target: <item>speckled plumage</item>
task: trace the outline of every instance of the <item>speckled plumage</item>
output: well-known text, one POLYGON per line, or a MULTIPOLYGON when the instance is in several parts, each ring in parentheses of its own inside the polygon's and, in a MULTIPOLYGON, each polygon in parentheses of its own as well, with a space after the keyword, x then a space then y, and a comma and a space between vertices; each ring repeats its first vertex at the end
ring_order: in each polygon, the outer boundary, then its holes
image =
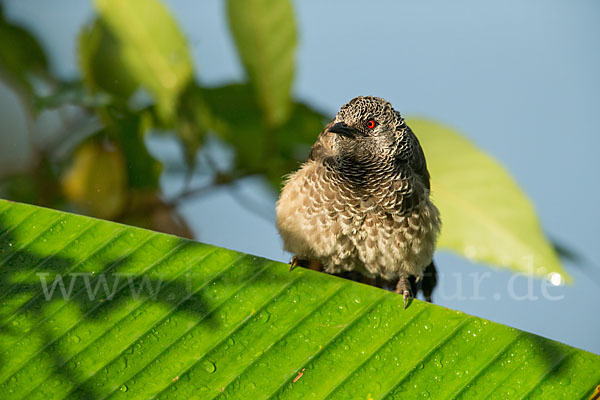
POLYGON ((394 280, 409 276, 420 277, 431 262, 440 225, 439 213, 429 196, 429 177, 423 152, 417 139, 398 112, 394 110, 389 102, 377 97, 357 97, 342 107, 333 121, 322 131, 313 147, 306 163, 288 178, 277 204, 277 226, 284 243, 284 248, 300 259, 318 261, 327 273, 356 270, 368 276, 394 280), (366 125, 372 119, 376 125, 372 130, 366 125))

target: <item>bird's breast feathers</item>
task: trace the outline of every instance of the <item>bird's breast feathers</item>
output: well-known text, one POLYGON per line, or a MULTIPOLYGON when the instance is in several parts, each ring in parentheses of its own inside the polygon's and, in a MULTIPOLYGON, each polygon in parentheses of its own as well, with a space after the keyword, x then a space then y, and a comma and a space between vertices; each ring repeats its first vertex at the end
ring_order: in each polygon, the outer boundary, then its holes
POLYGON ((374 275, 380 275, 387 279, 395 279, 400 271, 419 276, 432 259, 440 223, 438 210, 429 199, 428 192, 419 193, 411 188, 408 180, 397 179, 378 185, 373 185, 371 191, 361 191, 351 187, 319 162, 309 161, 288 179, 277 204, 277 226, 284 242, 284 248, 302 258, 321 261, 327 272, 334 273, 357 268, 374 275))

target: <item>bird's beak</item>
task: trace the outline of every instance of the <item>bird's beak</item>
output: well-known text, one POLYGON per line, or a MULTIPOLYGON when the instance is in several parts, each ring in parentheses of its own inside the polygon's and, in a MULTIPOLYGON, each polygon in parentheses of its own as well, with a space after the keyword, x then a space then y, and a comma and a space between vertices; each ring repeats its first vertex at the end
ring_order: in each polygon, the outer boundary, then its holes
POLYGON ((328 131, 334 133, 351 138, 355 138, 358 134, 359 133, 356 129, 349 126, 345 123, 343 122, 339 122, 330 127, 328 131))

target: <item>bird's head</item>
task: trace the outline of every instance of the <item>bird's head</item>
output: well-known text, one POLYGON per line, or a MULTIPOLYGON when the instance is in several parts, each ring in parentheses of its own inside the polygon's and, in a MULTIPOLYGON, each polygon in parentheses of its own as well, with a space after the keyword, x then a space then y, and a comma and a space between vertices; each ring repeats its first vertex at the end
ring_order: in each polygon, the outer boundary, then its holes
POLYGON ((328 130, 329 134, 333 134, 332 141, 334 152, 343 157, 349 157, 358 161, 379 158, 393 157, 397 151, 406 130, 406 125, 399 112, 393 109, 392 104, 381 98, 369 96, 365 97, 356 97, 341 108, 328 130))

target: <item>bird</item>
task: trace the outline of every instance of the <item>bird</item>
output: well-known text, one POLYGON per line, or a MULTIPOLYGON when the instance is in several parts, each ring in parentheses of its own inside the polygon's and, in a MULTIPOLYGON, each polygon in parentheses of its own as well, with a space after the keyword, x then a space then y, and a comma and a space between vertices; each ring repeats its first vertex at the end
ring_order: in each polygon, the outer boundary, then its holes
POLYGON ((276 225, 283 242, 283 249, 293 254, 289 267, 302 266, 338 275, 350 272, 358 273, 368 281, 387 282, 398 293, 402 295, 405 309, 417 290, 422 290, 426 300, 431 301, 431 293, 437 281, 433 256, 441 225, 440 213, 430 198, 430 176, 424 154, 418 139, 399 112, 386 99, 370 96, 358 96, 342 106, 335 117, 318 136, 310 151, 307 161, 295 172, 287 176, 276 205, 276 225))

